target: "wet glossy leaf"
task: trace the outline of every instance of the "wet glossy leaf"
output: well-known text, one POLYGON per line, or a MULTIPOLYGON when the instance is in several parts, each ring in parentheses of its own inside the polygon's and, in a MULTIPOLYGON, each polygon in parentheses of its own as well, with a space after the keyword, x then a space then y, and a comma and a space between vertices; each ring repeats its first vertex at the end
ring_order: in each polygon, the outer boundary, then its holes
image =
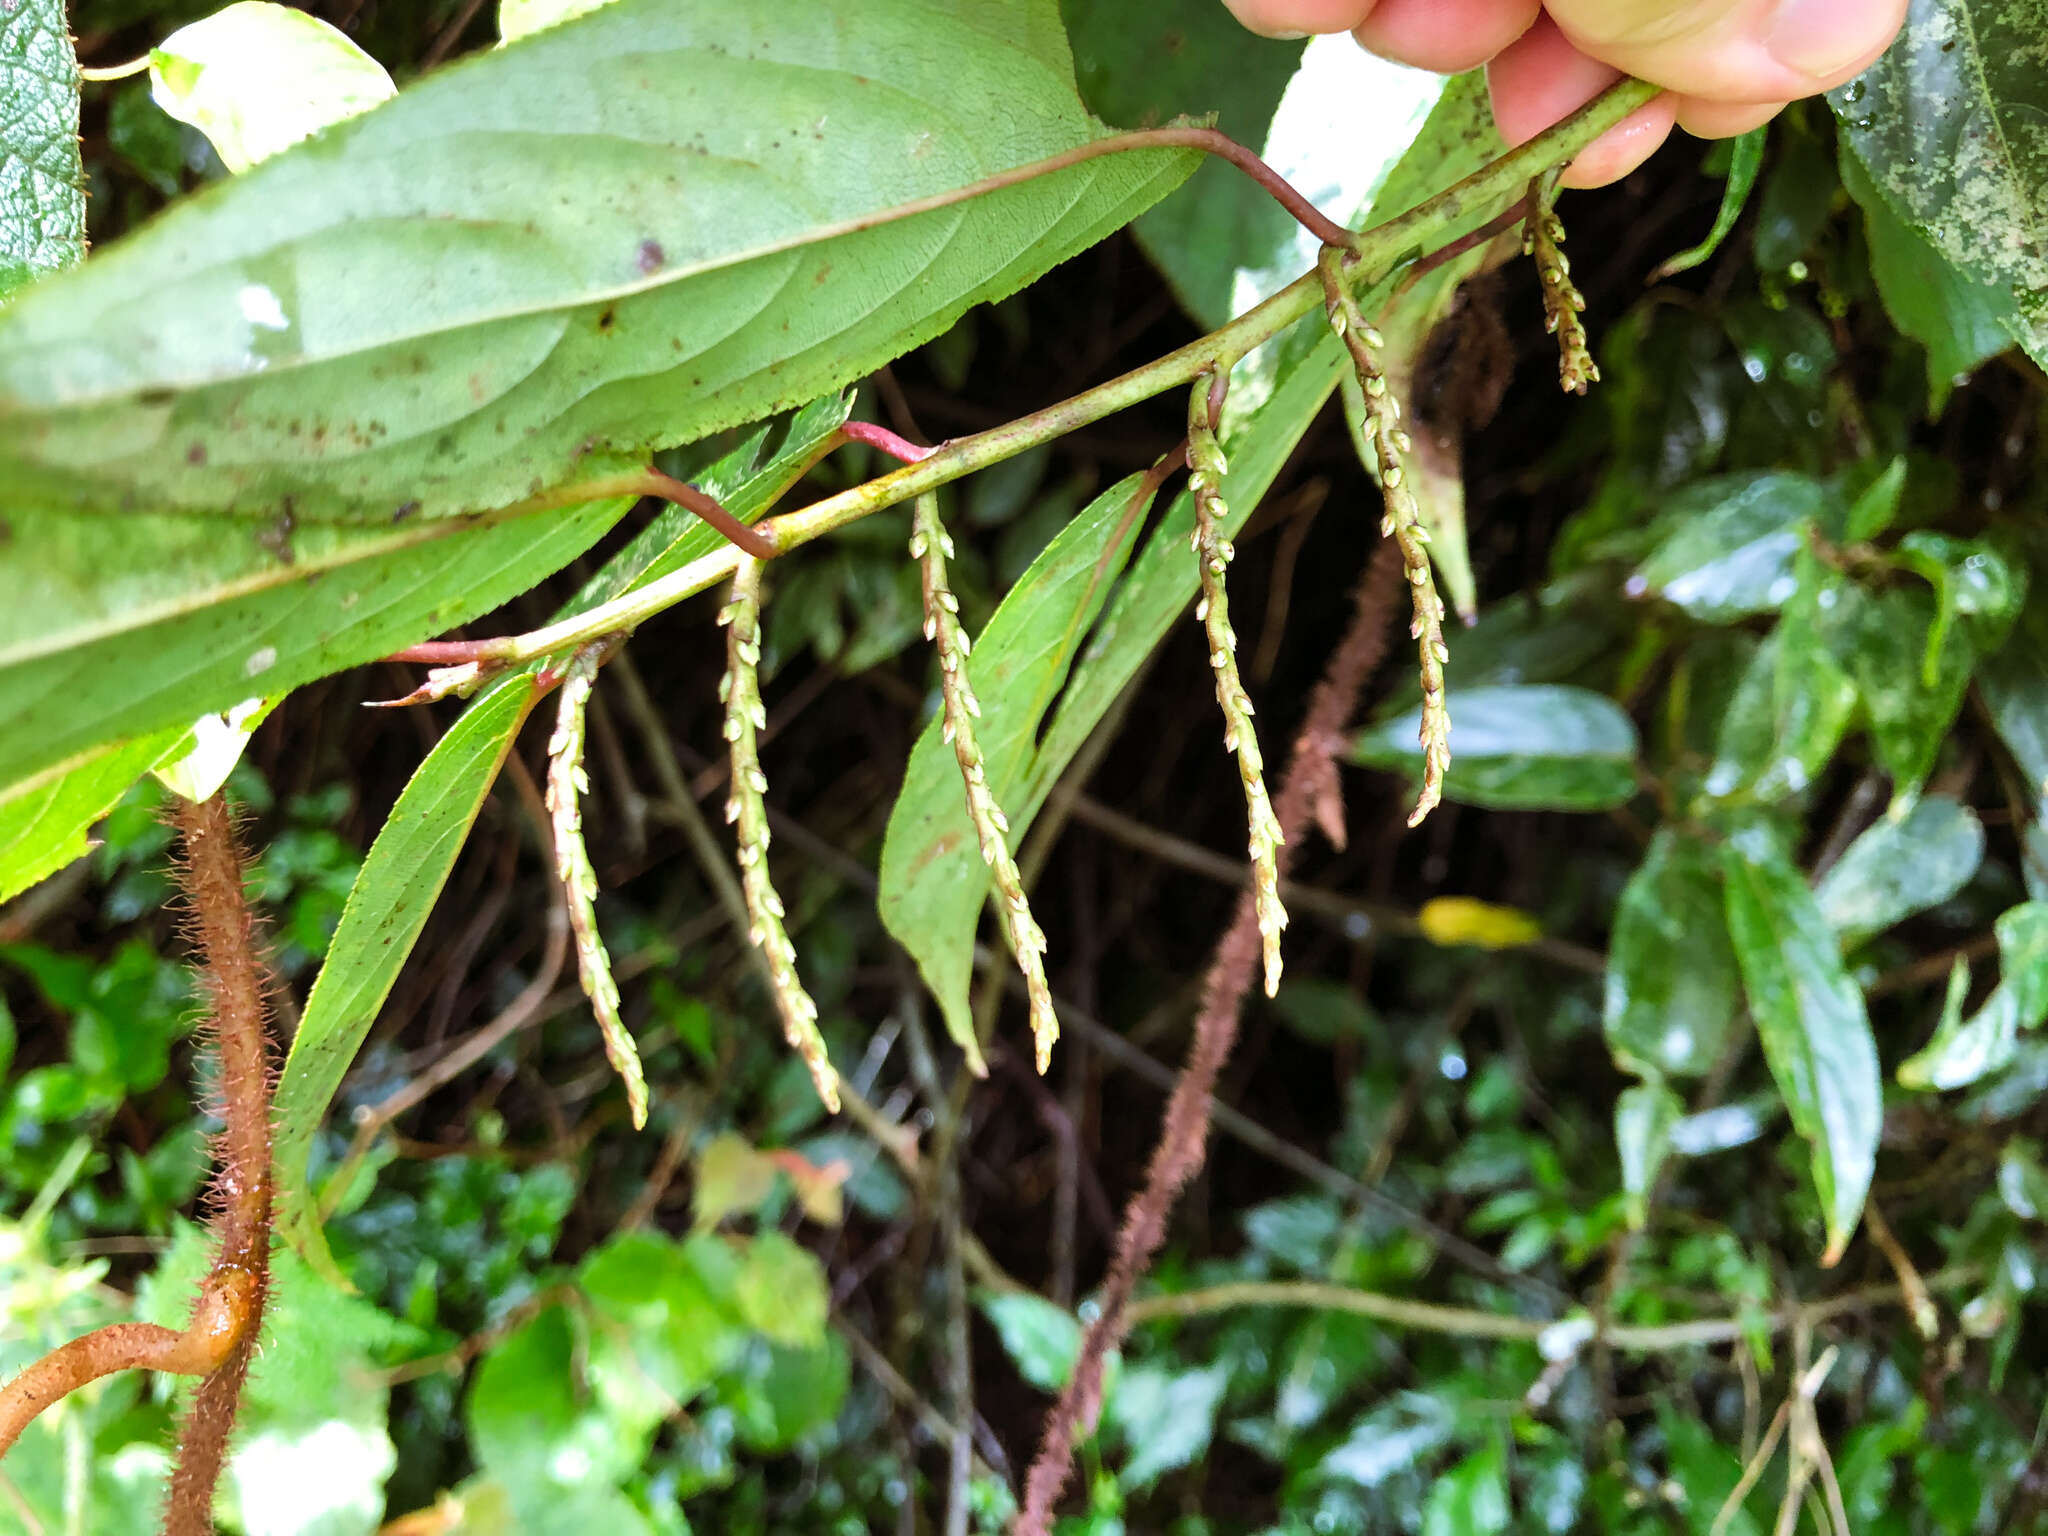
POLYGON ((1646 1221, 1649 1195, 1672 1144, 1672 1133, 1683 1114, 1683 1102, 1666 1084, 1659 1080, 1637 1084, 1623 1091, 1615 1103, 1614 1134, 1621 1167, 1630 1225, 1640 1229, 1646 1221))
POLYGON ((1667 828, 1657 834, 1643 862, 1622 892, 1613 924, 1603 996, 1603 1027, 1617 1064, 1637 1074, 1685 1077, 1704 1074, 1723 1056, 1731 1040, 1739 1009, 1741 977, 1727 931, 1720 866, 1712 848, 1698 839, 1667 828))
POLYGON ((1902 821, 1881 819, 1856 839, 1823 878, 1815 893, 1823 915, 1847 943, 1859 942, 1910 916, 1948 901, 1975 873, 1983 857, 1984 832, 1974 812, 1948 796, 1928 796, 1918 801, 1902 821))
POLYGON ((1914 794, 1930 772, 1979 660, 2002 641, 2010 616, 1979 618, 1964 614, 1947 623, 1935 597, 1922 589, 1894 588, 1850 604, 1844 618, 1848 669, 1854 678, 1868 718, 1873 749, 1901 795, 1914 794))
POLYGON ((0 304, 32 279, 80 261, 85 249, 85 194, 79 147, 79 81, 64 0, 19 0, 0 9, 0 157, 0 304))
POLYGON ((1781 273, 1806 256, 1828 221, 1837 178, 1830 146, 1794 119, 1780 118, 1772 125, 1776 139, 1774 163, 1757 200, 1757 218, 1753 246, 1756 265, 1765 272, 1781 273))
POLYGON ((1907 459, 1902 455, 1894 458, 1876 478, 1857 495, 1849 510, 1844 535, 1845 540, 1852 543, 1869 541, 1887 529, 1898 515, 1908 470, 1907 459))
POLYGON ((2015 1056, 2019 1031, 2035 1029, 2048 1015, 2048 904, 2029 902, 2005 911, 1995 925, 2000 951, 2001 981, 1977 1012, 1966 1021, 1961 1015, 1969 984, 1968 966, 1959 956, 1953 970, 1936 1032, 1929 1044, 1900 1066, 1897 1077, 1903 1086, 1925 1090, 1944 1090, 1968 1085, 2008 1064, 2015 1056))
POLYGON ((377 106, 397 93, 388 73, 341 31, 304 11, 265 0, 238 0, 205 19, 174 31, 150 55, 151 94, 164 112, 204 132, 230 173, 238 173, 329 126, 377 106))
POLYGON ((1797 593, 1782 622, 1754 651, 1723 714, 1716 738, 1714 760, 1702 787, 1708 796, 1724 800, 1749 799, 1770 804, 1804 791, 1828 764, 1854 716, 1858 695, 1850 675, 1838 662, 1815 621, 1854 593, 1847 583, 1822 569, 1809 552, 1802 552, 1795 565, 1797 593))
POLYGON ((1771 472, 1715 478, 1670 496, 1661 524, 1672 529, 1627 582, 1630 596, 1656 596, 1704 622, 1720 623, 1781 607, 1797 590, 1792 567, 1810 531, 1820 524, 1829 507, 1824 486, 1809 476, 1771 472))
POLYGON ((491 509, 822 395, 942 330, 975 301, 1002 296, 1127 220, 1193 170, 1190 151, 1146 151, 1103 158, 987 196, 898 219, 888 211, 1085 142, 1102 132, 1079 105, 1052 0, 995 0, 968 9, 913 0, 836 0, 774 15, 713 0, 620 0, 589 15, 427 77, 397 99, 174 209, 64 280, 41 284, 0 316, 0 470, 30 508, 190 510, 217 519, 381 523, 409 503, 421 519, 491 509), (959 108, 1000 99, 1001 113, 959 108))
POLYGON ((2017 313, 2013 333, 2038 361, 2048 362, 2048 161, 2039 137, 2048 95, 2036 53, 2041 19, 2035 6, 2000 0, 1912 0, 1904 32, 1866 74, 1829 94, 1848 150, 1860 158, 1881 194, 1963 275, 2008 290, 2017 313))
POLYGON ((2019 322, 2010 289, 1984 283, 1959 268, 1899 214, 1874 185, 1860 158, 1845 145, 1840 158, 1842 183, 1862 209, 1871 271, 1881 300, 1895 327, 1925 347, 1930 410, 1939 412, 1955 385, 1988 359, 2010 349, 2019 322))
MULTIPOLYGON (((1453 688, 1447 697, 1453 723, 1453 763, 1444 783, 1446 799, 1503 809, 1601 810, 1624 803, 1635 794, 1636 731, 1627 713, 1606 696, 1584 689, 1551 685, 1453 688)), ((1352 746, 1351 760, 1362 765, 1419 771, 1419 709, 1367 730, 1352 746)))
POLYGON ((1838 941, 1800 873, 1767 837, 1751 832, 1730 840, 1722 849, 1728 926, 1765 1056, 1797 1130, 1811 1146, 1811 1166, 1827 1228, 1826 1265, 1839 1259, 1855 1229, 1871 1179, 1882 1116, 1882 1089, 1876 1052, 1861 993, 1843 967, 1838 941))

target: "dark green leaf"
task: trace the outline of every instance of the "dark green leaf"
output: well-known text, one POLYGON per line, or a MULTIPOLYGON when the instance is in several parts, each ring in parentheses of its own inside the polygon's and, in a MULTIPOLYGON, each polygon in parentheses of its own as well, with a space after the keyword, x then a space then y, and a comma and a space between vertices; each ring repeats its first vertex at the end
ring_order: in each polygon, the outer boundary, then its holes
POLYGON ((1938 412, 1955 386, 1985 361, 2011 348, 2018 321, 2010 289, 1983 283, 1956 266, 1907 221, 1876 188, 1859 157, 1844 144, 1841 156, 1842 182, 1862 209, 1871 273, 1885 309, 1896 328, 1924 346, 1930 408, 1938 412))
POLYGON ((1492 1437, 1484 1448, 1469 1455, 1435 1480, 1423 1512, 1422 1536, 1495 1536, 1509 1529, 1511 1514, 1505 1456, 1500 1440, 1492 1437))
POLYGON ((1784 127, 1779 133, 1775 162, 1759 196, 1753 255, 1759 269, 1770 274, 1783 273, 1807 254, 1829 221, 1836 179, 1833 157, 1822 140, 1803 129, 1796 119, 1779 118, 1784 127))
MULTIPOLYGON (((1636 731, 1627 713, 1606 696, 1584 689, 1551 685, 1452 688, 1447 699, 1453 724, 1453 760, 1443 788, 1447 800, 1504 809, 1600 810, 1623 804, 1635 794, 1636 731)), ((1419 709, 1370 729, 1353 744, 1350 760, 1365 765, 1419 771, 1419 709)))
POLYGON ((1610 1050, 1621 1067, 1643 1075, 1697 1076, 1711 1069, 1727 1050, 1738 1014, 1741 978, 1727 932, 1719 864, 1712 848, 1697 839, 1667 828, 1657 834, 1643 862, 1624 889, 1614 919, 1605 981, 1603 1021, 1610 1050))
POLYGON ((1699 266, 1711 257, 1734 227, 1744 209, 1760 168, 1768 129, 1761 126, 1739 136, 1730 145, 1731 156, 1722 199, 1712 226, 1702 242, 1669 258, 1657 268, 1653 278, 1661 280, 1699 266))
POLYGON ((1853 717, 1858 694, 1854 682, 1834 656, 1815 619, 1852 598, 1855 590, 1803 550, 1795 563, 1797 593, 1781 623, 1754 652, 1724 712, 1716 738, 1714 762, 1702 786, 1707 795, 1724 800, 1746 798, 1769 804, 1803 792, 1827 765, 1853 717))
POLYGON ((2008 642, 1979 669, 1978 682, 1993 723, 2019 771, 2034 802, 2029 808, 2037 819, 2048 802, 2048 609, 2038 605, 2023 614, 2008 642))
POLYGON ((1881 474, 1862 490, 1851 505, 1846 522, 1844 537, 1848 543, 1864 542, 1874 538, 1891 526, 1899 513, 1908 471, 1908 462, 1904 454, 1893 458, 1881 474))
POLYGON ((1882 1090, 1877 1057, 1861 993, 1844 969, 1837 939, 1799 872, 1767 837, 1752 830, 1722 846, 1727 922, 1766 1059, 1798 1132, 1811 1145, 1811 1165, 1827 1228, 1826 1265, 1839 1259, 1856 1227, 1870 1183, 1882 1117, 1882 1090))
POLYGON ((1815 894, 1824 917, 1846 942, 1857 942, 1949 899, 1975 874, 1984 854, 1984 830, 1973 812, 1950 797, 1930 795, 1918 801, 1902 821, 1880 820, 1852 843, 1819 884, 1815 894))
POLYGON ((2048 362, 2048 158, 2039 142, 2048 94, 2039 62, 2040 18, 2033 5, 2002 0, 1912 0, 1903 33, 1868 72, 1829 94, 1848 149, 1860 158, 1880 192, 1963 275, 2007 290, 2017 313, 2012 333, 2039 362, 2048 362))
MULTIPOLYGON (((1255 149, 1263 145, 1276 107, 1301 61, 1303 43, 1256 38, 1212 0, 1159 0, 1135 10, 1117 0, 1062 0, 1061 11, 1072 40, 1077 85, 1088 108, 1105 121, 1124 127, 1154 127, 1183 115, 1214 116, 1214 127, 1255 149)), ((1200 166, 1181 193, 1139 217, 1132 231, 1190 313, 1207 328, 1221 325, 1232 313, 1236 272, 1273 266, 1291 245, 1296 223, 1264 190, 1231 166, 1212 161, 1200 166)))
POLYGON ((1937 1030, 1929 1044, 1900 1066, 1897 1079, 1907 1088, 1944 1090, 1968 1085, 2008 1064, 2016 1054, 2018 1032, 2036 1028, 2048 1014, 2048 904, 2029 902, 2005 911, 1996 922, 2002 971, 2000 983, 1966 1022, 1961 1015, 1969 984, 1968 966, 1960 956, 1954 965, 1937 1030))
POLYGON ((0 157, 0 303, 30 280, 80 261, 85 250, 85 196, 79 146, 79 77, 63 0, 16 0, 0 9, 0 157))
POLYGON ((2010 617, 1976 618, 1965 615, 1945 625, 1943 607, 1925 590, 1897 588, 1846 605, 1842 618, 1850 651, 1846 660, 1868 714, 1873 748, 1881 765, 1893 777, 1896 793, 1911 795, 1924 783, 1957 712, 1978 660, 2002 640, 2010 617))
POLYGON ((1771 472, 1720 477, 1691 486, 1670 498, 1660 524, 1671 530, 1631 577, 1626 588, 1630 596, 1655 595, 1703 622, 1720 623, 1781 607, 1797 591, 1792 568, 1810 530, 1819 524, 1827 510, 1827 495, 1821 483, 1804 475, 1771 472))

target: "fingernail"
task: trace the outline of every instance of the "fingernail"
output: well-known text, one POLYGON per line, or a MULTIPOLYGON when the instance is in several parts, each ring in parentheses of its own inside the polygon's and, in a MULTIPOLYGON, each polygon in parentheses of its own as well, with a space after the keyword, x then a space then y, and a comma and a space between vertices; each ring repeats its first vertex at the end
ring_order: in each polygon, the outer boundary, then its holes
POLYGON ((1772 18, 1766 44, 1771 54, 1785 66, 1817 79, 1837 77, 1860 62, 1874 43, 1870 31, 1871 7, 1863 0, 1783 0, 1772 18))

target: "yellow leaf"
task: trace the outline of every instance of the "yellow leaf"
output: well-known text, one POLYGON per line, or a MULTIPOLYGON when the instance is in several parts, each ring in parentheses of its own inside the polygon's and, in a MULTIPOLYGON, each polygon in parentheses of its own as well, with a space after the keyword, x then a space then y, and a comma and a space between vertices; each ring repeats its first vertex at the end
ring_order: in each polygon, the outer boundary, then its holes
POLYGON ((1491 950, 1514 948, 1531 943, 1542 935, 1541 925, 1531 915, 1517 908, 1497 905, 1465 897, 1440 897, 1427 902, 1416 915, 1423 936, 1440 947, 1471 946, 1491 950))

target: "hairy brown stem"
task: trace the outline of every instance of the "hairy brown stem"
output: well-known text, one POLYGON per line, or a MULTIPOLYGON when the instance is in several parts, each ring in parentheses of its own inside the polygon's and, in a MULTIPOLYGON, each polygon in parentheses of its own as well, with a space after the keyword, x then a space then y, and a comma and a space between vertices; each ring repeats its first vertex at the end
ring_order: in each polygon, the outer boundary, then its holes
MULTIPOLYGON (((1092 1429, 1100 1409, 1104 1363, 1126 1333, 1129 1297, 1162 1241, 1173 1202, 1204 1161, 1210 1098, 1235 1039, 1239 1010, 1260 962, 1261 940, 1255 894, 1247 887, 1208 970, 1190 1053, 1171 1093, 1143 1187, 1127 1205, 1110 1271, 1100 1293, 1098 1315, 1086 1332, 1072 1375, 1046 1420, 1038 1454, 1026 1478, 1024 1509, 1014 1529, 1016 1536, 1047 1536, 1056 1500, 1067 1478, 1077 1435, 1092 1429)), ((1355 590, 1353 618, 1311 699, 1274 806, 1284 837, 1277 856, 1283 876, 1298 850, 1315 805, 1336 775, 1335 761, 1359 692, 1386 654, 1390 616, 1403 584, 1402 554, 1394 540, 1382 540, 1355 590)))
POLYGON ((148 1369, 205 1377, 194 1393, 182 1434, 165 1513, 165 1536, 210 1536, 212 1499, 260 1326, 268 1286, 272 1204, 270 1104, 273 1084, 267 1041, 267 976, 244 891, 242 861, 225 801, 218 794, 200 804, 177 799, 175 818, 184 856, 178 869, 210 1005, 205 1028, 217 1049, 222 1132, 218 1140, 219 1169, 213 1194, 218 1255, 202 1284, 190 1324, 180 1331, 144 1323, 115 1324, 84 1335, 44 1355, 0 1389, 0 1456, 6 1453, 33 1418, 66 1395, 119 1369, 148 1369))
POLYGON ((201 1292, 192 1332, 214 1315, 218 1360, 192 1397, 182 1432, 165 1514, 165 1536, 205 1536, 212 1531, 211 1504, 250 1360, 257 1342, 269 1280, 272 1204, 270 1104, 273 1080, 267 1037, 266 974, 244 890, 243 864, 225 800, 217 794, 203 803, 177 802, 176 820, 184 848, 183 879, 211 1006, 208 1026, 218 1051, 221 1133, 214 1228, 221 1247, 201 1292))

